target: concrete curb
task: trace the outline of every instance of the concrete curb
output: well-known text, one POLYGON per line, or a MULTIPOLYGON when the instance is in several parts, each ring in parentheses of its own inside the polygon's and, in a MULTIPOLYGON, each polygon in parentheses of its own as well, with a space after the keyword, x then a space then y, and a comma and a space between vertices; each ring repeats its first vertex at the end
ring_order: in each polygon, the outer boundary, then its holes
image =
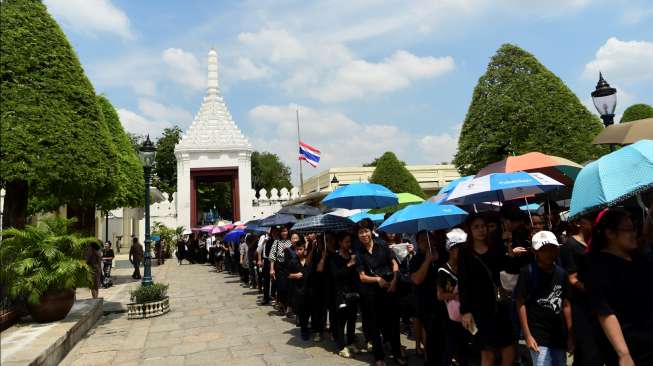
POLYGON ((8 366, 20 365, 39 366, 56 366, 74 346, 95 324, 103 314, 103 299, 98 299, 77 300, 73 308, 66 318, 58 322, 43 325, 30 323, 11 328, 3 335, 2 346, 4 351, 10 350, 10 355, 2 358, 2 364, 8 366))

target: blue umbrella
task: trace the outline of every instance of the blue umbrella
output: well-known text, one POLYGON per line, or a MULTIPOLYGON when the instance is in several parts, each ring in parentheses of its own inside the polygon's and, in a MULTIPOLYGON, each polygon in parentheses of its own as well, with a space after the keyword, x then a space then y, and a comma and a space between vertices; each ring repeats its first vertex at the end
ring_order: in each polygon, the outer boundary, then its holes
POLYGON ((395 213, 391 216, 379 227, 379 231, 398 233, 416 233, 423 230, 436 230, 450 228, 463 222, 468 214, 467 212, 453 205, 443 205, 431 202, 425 202, 423 203, 409 206, 395 213))
POLYGON ((285 225, 292 224, 298 221, 293 215, 287 214, 283 214, 277 213, 261 220, 258 225, 265 227, 285 225))
POLYGON ((513 173, 493 173, 480 177, 471 179, 457 185, 450 193, 445 203, 460 205, 466 205, 483 202, 493 202, 497 201, 502 202, 530 196, 550 191, 562 187, 563 184, 541 173, 511 172, 513 173))
POLYGON ((461 183, 462 183, 474 178, 473 174, 468 176, 460 177, 450 182, 441 189, 440 190, 437 195, 435 195, 428 199, 429 202, 433 202, 441 204, 445 202, 452 190, 461 183))
POLYGON ((359 213, 358 213, 348 217, 351 220, 356 223, 364 219, 368 218, 376 224, 383 222, 385 215, 383 214, 371 214, 367 212, 361 212, 359 213))
POLYGON ((384 186, 370 183, 356 183, 341 187, 330 193, 322 200, 323 204, 330 208, 363 209, 381 208, 398 204, 398 199, 397 195, 384 186))
POLYGON ((240 239, 245 233, 246 232, 242 229, 236 229, 227 233, 224 237, 224 241, 227 242, 238 242, 240 239))
POLYGON ((581 170, 576 179, 571 200, 570 217, 593 211, 618 204, 640 192, 653 188, 653 140, 641 140, 635 143, 604 156, 597 160, 590 163, 581 170))

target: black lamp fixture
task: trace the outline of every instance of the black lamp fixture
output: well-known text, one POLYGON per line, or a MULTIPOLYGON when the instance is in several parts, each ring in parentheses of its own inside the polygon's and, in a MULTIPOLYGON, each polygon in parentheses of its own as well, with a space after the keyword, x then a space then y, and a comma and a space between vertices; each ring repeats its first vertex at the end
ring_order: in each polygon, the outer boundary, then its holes
POLYGON ((139 149, 139 156, 144 168, 145 192, 145 236, 144 267, 144 272, 142 280, 142 286, 148 286, 152 285, 151 264, 151 255, 150 248, 151 244, 150 235, 150 186, 151 170, 155 162, 156 148, 148 136, 139 149))
POLYGON ((617 95, 616 97, 617 90, 613 88, 606 82, 601 73, 600 73, 598 82, 595 90, 591 94, 594 106, 595 106, 606 128, 614 123, 614 113, 617 102, 617 95))

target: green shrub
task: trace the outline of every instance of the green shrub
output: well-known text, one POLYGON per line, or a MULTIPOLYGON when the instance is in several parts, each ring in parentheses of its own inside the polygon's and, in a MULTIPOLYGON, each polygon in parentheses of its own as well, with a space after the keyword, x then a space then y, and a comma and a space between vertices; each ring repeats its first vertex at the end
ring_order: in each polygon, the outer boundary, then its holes
POLYGON ((154 283, 149 286, 145 286, 141 285, 134 290, 130 291, 130 297, 132 302, 143 304, 141 303, 153 302, 163 300, 167 296, 167 292, 169 285, 160 283, 154 283))
POLYGON ((3 231, 3 239, 0 248, 0 256, 3 262, 0 272, 3 286, 7 288, 8 294, 11 299, 25 299, 32 303, 38 303, 41 296, 47 293, 55 293, 79 287, 89 286, 92 280, 91 270, 84 260, 84 253, 89 244, 97 243, 97 239, 92 237, 81 237, 68 231, 74 220, 60 218, 46 220, 36 225, 29 225, 23 230, 12 228, 3 231))

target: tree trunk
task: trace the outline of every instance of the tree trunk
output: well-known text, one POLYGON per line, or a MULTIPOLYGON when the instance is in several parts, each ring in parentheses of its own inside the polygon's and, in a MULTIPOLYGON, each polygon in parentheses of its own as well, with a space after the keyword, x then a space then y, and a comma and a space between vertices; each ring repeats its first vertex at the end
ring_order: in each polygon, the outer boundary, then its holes
POLYGON ((24 228, 26 224, 28 199, 28 184, 24 181, 12 181, 6 183, 6 191, 3 216, 3 228, 7 228, 12 227, 20 229, 24 228))
POLYGON ((91 236, 95 236, 95 207, 84 207, 74 206, 69 204, 67 207, 67 218, 76 218, 76 222, 73 227, 78 231, 79 231, 86 235, 91 236))

